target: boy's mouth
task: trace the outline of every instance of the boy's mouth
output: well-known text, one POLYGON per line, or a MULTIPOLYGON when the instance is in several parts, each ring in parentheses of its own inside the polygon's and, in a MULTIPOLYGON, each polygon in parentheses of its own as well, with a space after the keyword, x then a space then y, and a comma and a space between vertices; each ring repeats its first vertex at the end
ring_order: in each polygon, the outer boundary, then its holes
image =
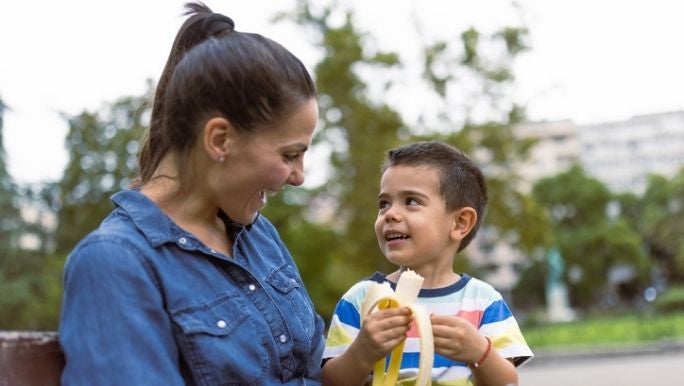
POLYGON ((402 233, 396 232, 389 232, 385 234, 385 238, 387 241, 404 240, 410 238, 410 236, 402 233))

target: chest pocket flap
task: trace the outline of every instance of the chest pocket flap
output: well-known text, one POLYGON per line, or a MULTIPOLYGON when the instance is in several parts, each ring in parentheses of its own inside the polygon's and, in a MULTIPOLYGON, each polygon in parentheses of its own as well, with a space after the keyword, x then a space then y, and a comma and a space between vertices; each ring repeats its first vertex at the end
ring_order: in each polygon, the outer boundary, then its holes
POLYGON ((223 296, 211 302, 194 307, 189 307, 178 311, 174 313, 173 318, 184 333, 189 335, 193 334, 202 333, 217 336, 223 336, 228 335, 246 319, 249 315, 244 311, 247 307, 241 307, 239 303, 240 299, 233 296, 223 296))
POLYGON ((269 274, 266 280, 270 285, 282 293, 287 293, 296 288, 301 287, 300 282, 298 279, 298 275, 294 269, 294 268, 288 265, 284 265, 276 269, 269 274))

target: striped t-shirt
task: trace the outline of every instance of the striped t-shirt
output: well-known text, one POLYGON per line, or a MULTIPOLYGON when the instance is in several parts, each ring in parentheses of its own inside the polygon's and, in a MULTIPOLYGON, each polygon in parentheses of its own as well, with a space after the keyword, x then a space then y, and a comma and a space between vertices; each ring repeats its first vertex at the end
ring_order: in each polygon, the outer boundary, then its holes
MULTIPOLYGON (((534 356, 525 340, 515 319, 501 295, 491 285, 462 273, 460 281, 446 287, 435 289, 421 289, 417 302, 425 308, 428 314, 457 315, 471 322, 481 333, 491 339, 493 346, 503 357, 512 359, 517 367, 534 356)), ((385 275, 376 272, 372 277, 358 282, 345 293, 336 306, 328 333, 323 359, 339 356, 348 348, 358 333, 361 324, 360 309, 370 284, 374 282, 380 283, 387 281, 385 275)), ((452 360, 435 353, 432 375, 432 385, 437 386, 446 385, 451 386, 472 385, 471 372, 466 363, 452 360)), ((418 370, 419 356, 419 340, 416 326, 412 325, 408 332, 400 369, 400 385, 412 385, 418 370)), ((396 283, 389 283, 395 289, 396 283)))

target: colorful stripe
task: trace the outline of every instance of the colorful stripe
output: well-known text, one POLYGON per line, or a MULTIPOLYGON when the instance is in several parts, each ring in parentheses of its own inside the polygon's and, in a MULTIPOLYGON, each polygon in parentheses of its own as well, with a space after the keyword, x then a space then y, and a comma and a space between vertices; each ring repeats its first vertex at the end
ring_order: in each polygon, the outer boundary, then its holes
MULTIPOLYGON (((429 314, 454 315, 464 318, 478 328, 482 334, 490 337, 494 347, 502 356, 513 359, 517 366, 530 359, 533 355, 526 343, 517 323, 509 308, 499 293, 488 284, 463 274, 461 280, 452 286, 435 290, 421 290, 417 303, 425 307, 429 314)), ((331 358, 342 354, 349 346, 359 331, 361 320, 359 310, 367 291, 368 285, 373 282, 383 282, 384 276, 376 273, 372 278, 358 282, 344 294, 336 307, 328 333, 323 358, 331 358)), ((432 374, 434 386, 447 385, 451 386, 464 385, 471 385, 471 372, 465 363, 451 360, 436 353, 432 374)), ((419 340, 415 324, 409 331, 405 344, 400 373, 400 385, 410 385, 417 372, 419 360, 419 340)))

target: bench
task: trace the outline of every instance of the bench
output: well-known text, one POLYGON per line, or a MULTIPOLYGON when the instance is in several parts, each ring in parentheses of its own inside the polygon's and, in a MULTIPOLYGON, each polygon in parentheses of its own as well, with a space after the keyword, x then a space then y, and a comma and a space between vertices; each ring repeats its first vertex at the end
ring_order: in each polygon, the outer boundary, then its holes
POLYGON ((56 332, 8 331, 0 331, 0 386, 59 386, 61 373, 65 363, 64 356, 59 344, 56 332))

